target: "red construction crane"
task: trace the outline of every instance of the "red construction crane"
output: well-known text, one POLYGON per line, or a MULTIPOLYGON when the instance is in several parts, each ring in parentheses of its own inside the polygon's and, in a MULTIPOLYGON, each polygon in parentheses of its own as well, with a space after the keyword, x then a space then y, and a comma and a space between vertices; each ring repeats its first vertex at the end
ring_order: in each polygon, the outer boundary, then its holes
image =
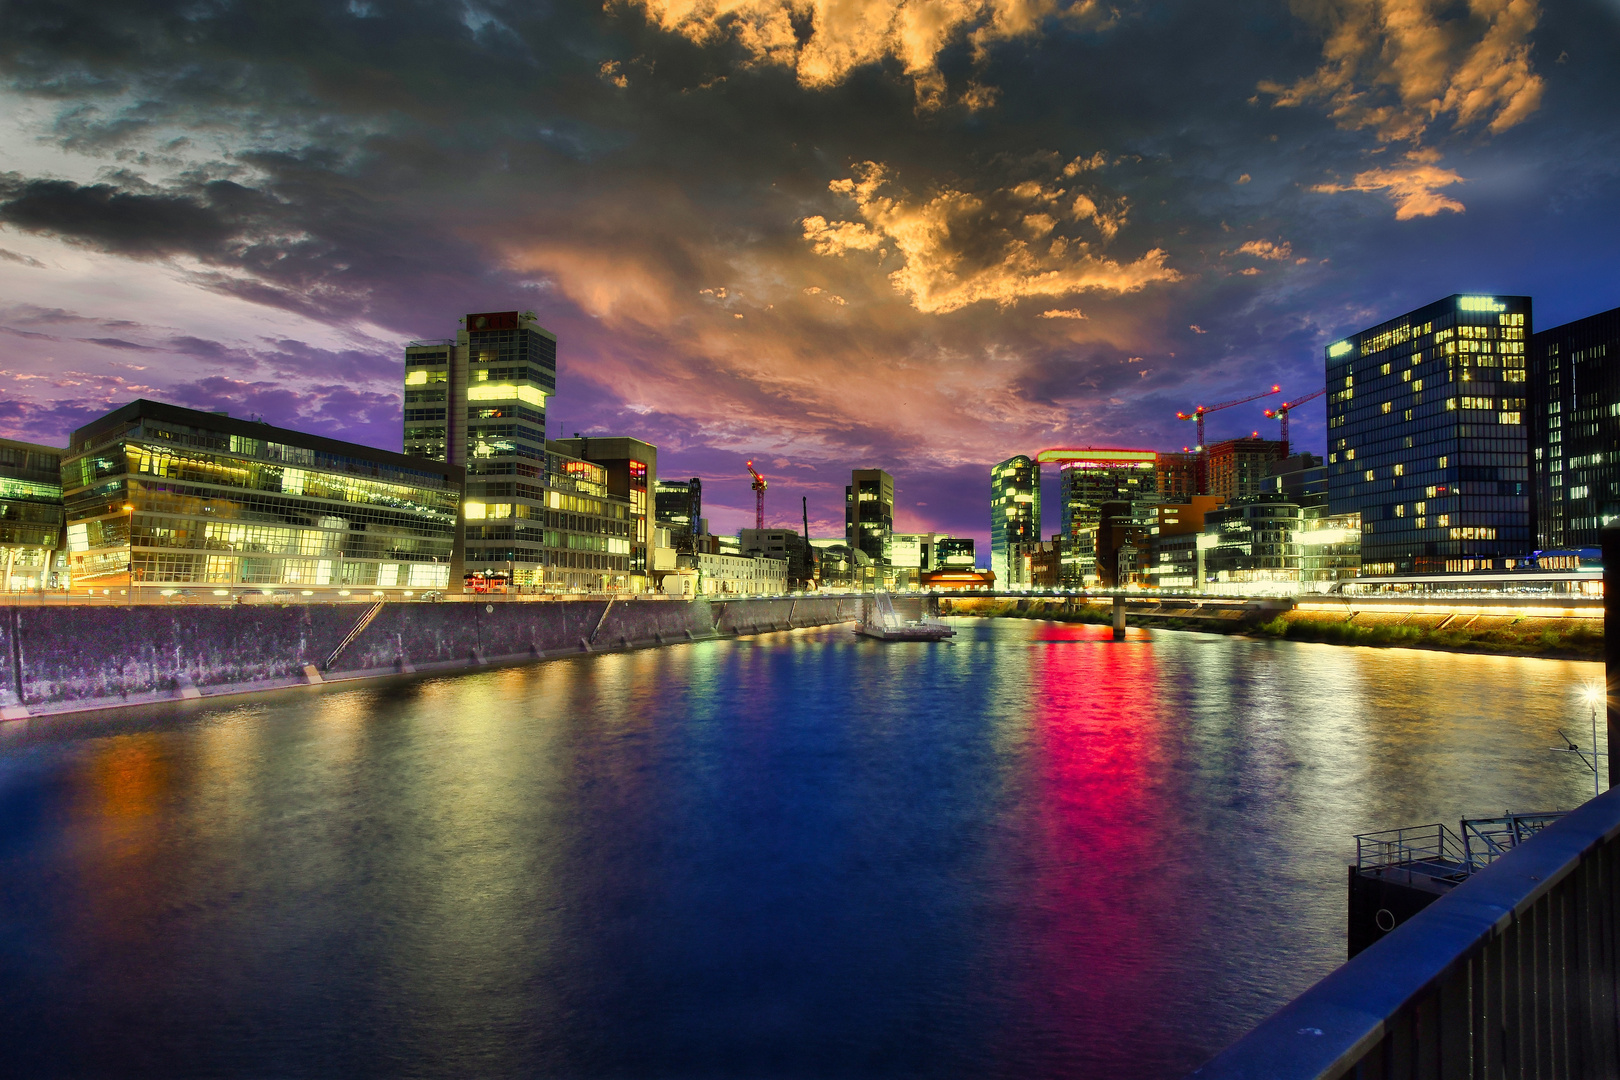
POLYGON ((1242 398, 1224 402, 1213 406, 1197 406, 1191 413, 1179 412, 1175 415, 1182 420, 1196 420, 1197 428, 1197 450, 1205 449, 1205 418, 1206 414, 1242 404, 1280 393, 1280 385, 1274 385, 1269 390, 1242 398))
POLYGON ((1279 419, 1281 423, 1281 457, 1286 458, 1289 453, 1289 413, 1298 406, 1322 396, 1326 393, 1326 386, 1306 396, 1292 401, 1286 401, 1275 409, 1269 409, 1264 412, 1265 417, 1279 419))
POLYGON ((750 459, 746 464, 752 478, 752 487, 756 495, 756 529, 762 530, 765 528, 764 495, 767 484, 766 479, 754 469, 753 463, 750 459))

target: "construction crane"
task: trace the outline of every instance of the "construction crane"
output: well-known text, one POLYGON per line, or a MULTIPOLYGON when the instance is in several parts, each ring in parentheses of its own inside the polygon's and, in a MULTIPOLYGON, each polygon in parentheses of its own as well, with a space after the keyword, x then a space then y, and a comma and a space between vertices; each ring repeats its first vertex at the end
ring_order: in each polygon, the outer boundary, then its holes
POLYGON ((1287 458, 1289 453, 1289 413, 1298 406, 1322 396, 1326 393, 1326 386, 1304 397, 1291 401, 1286 401, 1274 409, 1267 409, 1264 414, 1267 418, 1279 419, 1281 424, 1280 440, 1281 444, 1281 458, 1287 458))
POLYGON ((1280 385, 1274 385, 1269 390, 1242 398, 1224 402, 1213 406, 1197 406, 1191 413, 1177 412, 1177 418, 1183 420, 1195 420, 1197 425, 1197 450, 1201 451, 1205 450, 1205 416, 1209 413, 1222 410, 1280 393, 1280 385))
POLYGON ((765 526, 765 520, 764 501, 767 482, 763 476, 755 470, 753 463, 750 459, 746 464, 752 478, 752 487, 756 497, 756 529, 763 530, 765 526))

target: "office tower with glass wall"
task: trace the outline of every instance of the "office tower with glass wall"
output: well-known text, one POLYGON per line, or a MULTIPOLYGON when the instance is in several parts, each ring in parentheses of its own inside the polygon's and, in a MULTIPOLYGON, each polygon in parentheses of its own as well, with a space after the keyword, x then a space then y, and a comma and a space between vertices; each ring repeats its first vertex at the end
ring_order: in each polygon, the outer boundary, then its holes
POLYGON ((1366 576, 1463 572, 1505 568, 1532 548, 1529 460, 1527 440, 1527 352, 1532 326, 1530 297, 1457 294, 1326 346, 1329 513, 1360 515, 1362 573, 1366 576))
POLYGON ((1619 308, 1536 333, 1532 339, 1530 391, 1530 440, 1536 500, 1537 546, 1545 551, 1601 547, 1601 529, 1620 514, 1620 376, 1620 312, 1619 308))
POLYGON ((453 339, 413 342, 405 350, 404 442, 406 453, 466 467, 466 565, 473 587, 564 592, 632 589, 630 500, 612 493, 606 468, 580 459, 564 447, 548 447, 545 432, 547 402, 556 389, 557 338, 528 311, 469 313, 453 339))
POLYGON ((1097 567, 1097 539, 1102 520, 1102 506, 1108 503, 1156 504, 1161 501, 1157 487, 1157 456, 1153 451, 1089 448, 1084 450, 1062 451, 1059 482, 1062 499, 1063 525, 1063 584, 1071 586, 1097 585, 1100 580, 1097 567))
POLYGON ((1221 441, 1207 448, 1208 493, 1229 502, 1260 493, 1264 490, 1264 482, 1282 456, 1283 444, 1279 441, 1256 438, 1242 438, 1221 441))
POLYGON ((892 578, 895 494, 894 478, 882 469, 857 469, 852 471, 852 483, 846 490, 846 542, 851 548, 864 553, 875 569, 871 577, 872 581, 888 584, 892 578))
POLYGON ((72 591, 125 596, 129 591, 209 587, 222 594, 249 591, 325 594, 363 591, 391 595, 444 588, 462 580, 459 542, 464 475, 461 467, 165 404, 139 399, 74 432, 60 465, 72 591))
POLYGON ((64 517, 61 483, 62 450, 0 438, 0 592, 38 591, 56 587, 59 583, 56 563, 63 539, 64 517))
POLYGON ((1027 456, 1019 455, 995 465, 991 471, 991 567, 997 586, 1003 588, 1028 588, 1031 584, 1031 558, 1040 541, 1042 526, 1040 464, 1027 456))
POLYGON ((574 457, 601 465, 606 471, 607 488, 611 496, 628 501, 630 518, 629 553, 629 570, 632 591, 645 591, 650 563, 651 528, 654 518, 653 496, 657 483, 657 448, 639 439, 615 436, 582 436, 576 433, 572 439, 553 440, 553 445, 574 457))
POLYGON ((694 477, 687 480, 656 480, 654 492, 654 511, 656 520, 668 525, 673 549, 681 554, 695 555, 694 537, 699 528, 702 517, 702 483, 700 478, 694 477))

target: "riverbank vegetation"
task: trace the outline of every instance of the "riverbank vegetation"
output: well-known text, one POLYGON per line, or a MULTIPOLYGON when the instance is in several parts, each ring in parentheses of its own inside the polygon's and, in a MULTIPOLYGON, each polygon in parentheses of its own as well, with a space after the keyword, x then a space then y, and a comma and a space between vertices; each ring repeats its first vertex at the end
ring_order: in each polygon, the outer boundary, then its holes
MULTIPOLYGON (((1193 619, 1130 613, 1130 624, 1147 628, 1245 634, 1276 639, 1372 647, 1391 647, 1601 661, 1605 644, 1602 620, 1498 616, 1450 618, 1440 615, 1418 616, 1359 611, 1346 613, 1290 610, 1262 623, 1249 619, 1193 619)), ((1070 604, 1059 601, 977 601, 970 607, 953 605, 952 614, 994 618, 1021 618, 1061 622, 1108 625, 1111 621, 1111 607, 1106 604, 1070 604)))

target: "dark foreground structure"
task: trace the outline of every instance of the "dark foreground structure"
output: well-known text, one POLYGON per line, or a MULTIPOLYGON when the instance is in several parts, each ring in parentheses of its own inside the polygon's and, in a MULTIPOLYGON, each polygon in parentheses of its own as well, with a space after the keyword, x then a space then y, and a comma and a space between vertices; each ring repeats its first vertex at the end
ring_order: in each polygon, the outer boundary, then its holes
POLYGON ((1423 910, 1283 1009, 1193 1075, 1202 1078, 1271 1078, 1275 1080, 1394 1077, 1610 1077, 1620 1075, 1620 1024, 1615 989, 1620 960, 1620 793, 1612 789, 1541 832, 1423 910))
MULTIPOLYGON (((1613 786, 1619 764, 1608 758, 1610 789, 1540 831, 1397 924, 1375 942, 1192 1075, 1209 1080, 1336 1080, 1340 1078, 1620 1077, 1620 791, 1613 786)), ((1620 528, 1604 530, 1606 623, 1620 600, 1620 528)), ((1606 636, 1608 744, 1616 744, 1620 642, 1606 636)))

